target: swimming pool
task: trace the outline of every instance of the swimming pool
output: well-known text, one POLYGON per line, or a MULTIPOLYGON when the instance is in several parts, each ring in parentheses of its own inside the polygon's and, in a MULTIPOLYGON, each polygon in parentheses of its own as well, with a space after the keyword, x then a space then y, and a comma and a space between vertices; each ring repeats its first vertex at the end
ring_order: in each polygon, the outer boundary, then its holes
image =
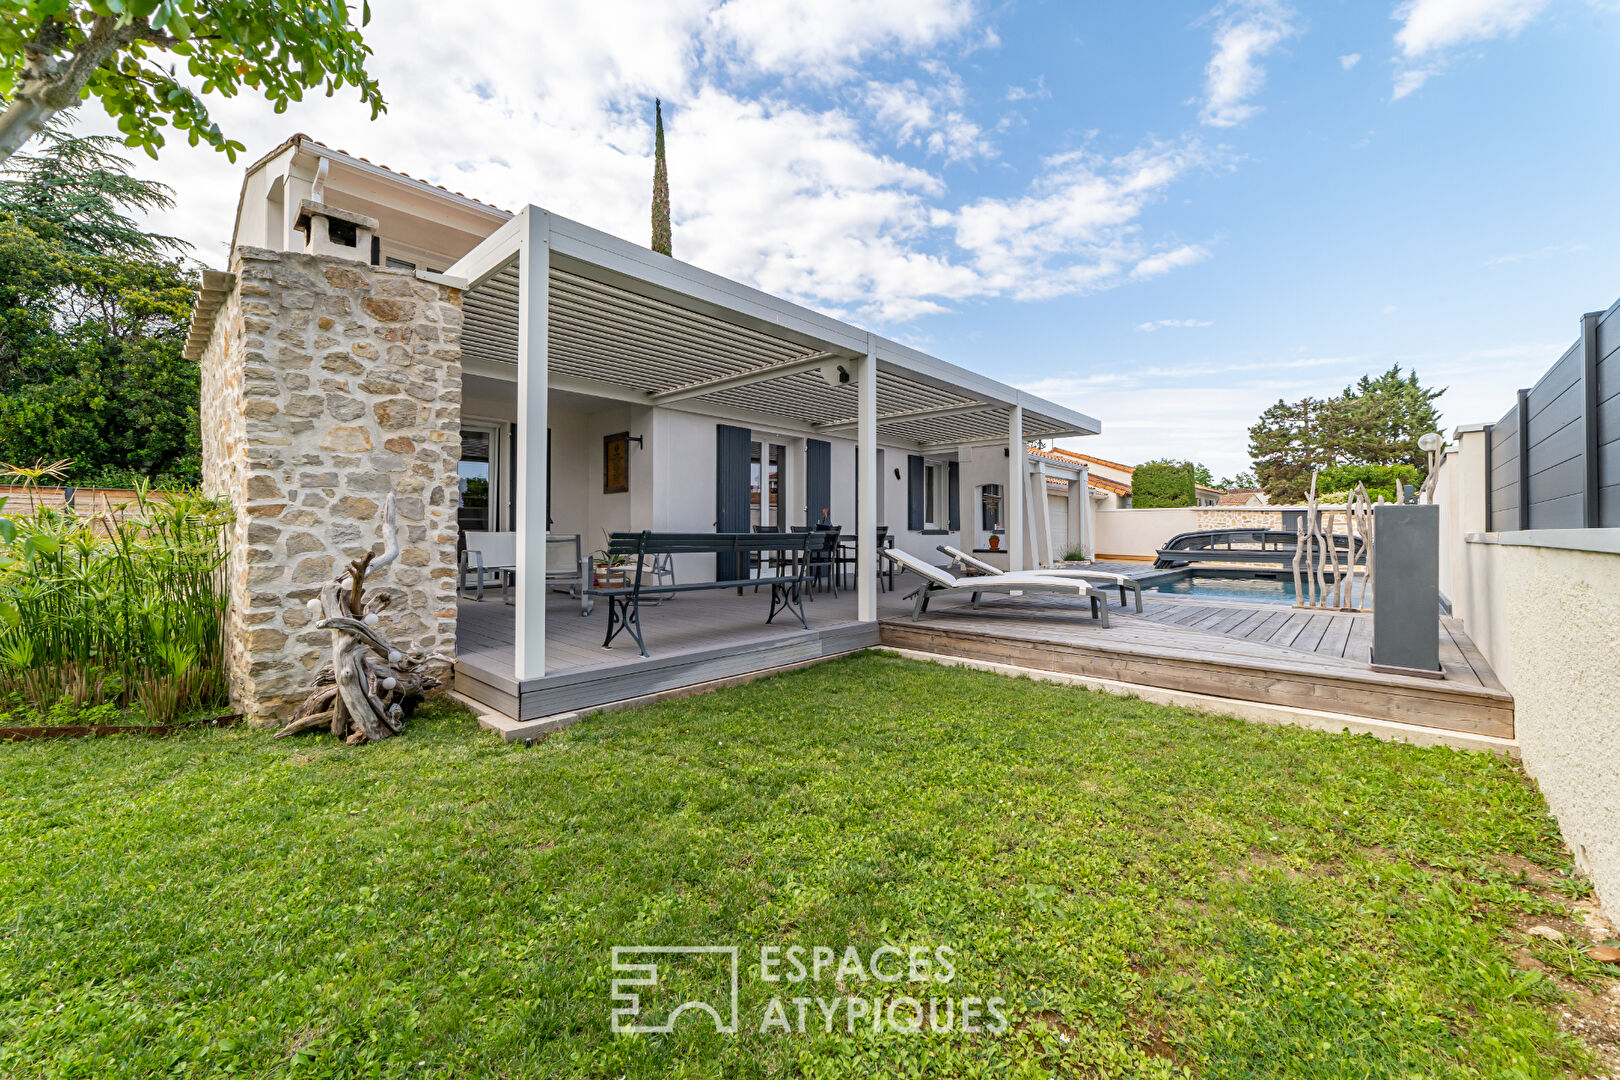
POLYGON ((1259 573, 1194 569, 1144 577, 1141 581, 1143 591, 1207 599, 1283 605, 1294 605, 1296 596, 1292 574, 1259 573))

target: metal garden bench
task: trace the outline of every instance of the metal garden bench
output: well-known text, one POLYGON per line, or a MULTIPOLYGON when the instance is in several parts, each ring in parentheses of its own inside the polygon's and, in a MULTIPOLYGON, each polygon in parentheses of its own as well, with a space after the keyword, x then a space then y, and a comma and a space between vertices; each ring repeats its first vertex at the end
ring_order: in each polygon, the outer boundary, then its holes
POLYGON ((625 584, 596 587, 593 565, 590 594, 608 599, 608 626, 602 647, 608 648, 621 631, 628 632, 644 656, 648 656, 639 621, 642 596, 667 596, 679 592, 709 591, 770 585, 771 593, 767 624, 782 610, 791 613, 808 629, 800 597, 811 561, 824 555, 835 538, 826 533, 641 533, 611 533, 605 553, 610 557, 623 557, 627 565, 625 584), (680 554, 732 556, 716 560, 719 567, 731 566, 731 574, 720 574, 721 580, 675 584, 643 579, 643 568, 649 557, 680 554), (777 557, 760 566, 761 576, 749 576, 756 554, 771 553, 777 557))

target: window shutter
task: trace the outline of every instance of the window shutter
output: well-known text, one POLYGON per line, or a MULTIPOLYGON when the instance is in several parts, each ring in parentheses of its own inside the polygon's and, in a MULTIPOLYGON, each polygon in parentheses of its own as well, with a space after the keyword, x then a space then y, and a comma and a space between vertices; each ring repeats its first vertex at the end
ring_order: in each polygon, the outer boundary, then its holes
POLYGON ((948 529, 954 532, 960 530, 960 488, 959 465, 958 461, 949 461, 947 468, 947 497, 948 529))
POLYGON ((924 513, 924 491, 925 475, 923 457, 916 455, 908 455, 908 529, 915 532, 923 530, 925 522, 924 513))
POLYGON ((807 439, 806 444, 806 524, 811 526, 824 523, 831 523, 830 507, 831 499, 831 444, 823 440, 807 439))

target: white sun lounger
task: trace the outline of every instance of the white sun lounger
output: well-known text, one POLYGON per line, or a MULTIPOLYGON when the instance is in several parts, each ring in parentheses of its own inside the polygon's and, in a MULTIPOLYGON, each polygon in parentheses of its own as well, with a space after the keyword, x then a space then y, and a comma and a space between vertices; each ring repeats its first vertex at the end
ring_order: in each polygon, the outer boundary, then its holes
POLYGON ((960 579, 906 552, 896 549, 886 549, 879 553, 900 567, 917 575, 923 582, 910 597, 914 598, 913 621, 917 621, 926 610, 930 597, 943 593, 970 594, 973 606, 977 608, 982 593, 999 592, 1015 594, 1025 592, 1042 592, 1072 595, 1090 600, 1093 615, 1105 629, 1110 624, 1104 596, 1086 582, 1072 578, 1063 579, 1040 573, 1002 574, 960 579))
MULTIPOLYGON (((1139 614, 1143 611, 1141 588, 1140 583, 1125 575, 1104 571, 1062 567, 1030 571, 1044 576, 1071 577, 1094 583, 1118 588, 1122 609, 1127 605, 1127 592, 1134 594, 1135 611, 1139 614)), ((986 575, 1002 575, 1006 573, 993 565, 951 546, 942 544, 936 549, 953 559, 953 565, 976 570, 986 575)))

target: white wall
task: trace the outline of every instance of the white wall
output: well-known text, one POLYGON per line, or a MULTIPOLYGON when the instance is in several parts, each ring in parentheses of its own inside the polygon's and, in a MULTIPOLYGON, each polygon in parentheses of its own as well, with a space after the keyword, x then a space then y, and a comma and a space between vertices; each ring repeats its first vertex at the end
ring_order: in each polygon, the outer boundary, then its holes
POLYGON ((1589 875, 1608 914, 1620 917, 1620 677, 1620 529, 1591 529, 1477 535, 1464 548, 1468 564, 1465 629, 1515 698, 1515 731, 1525 768, 1536 780, 1581 869, 1589 875), (1587 550, 1552 546, 1548 543, 1586 544, 1587 550))
POLYGON ((1096 533, 1095 549, 1097 558, 1105 559, 1112 557, 1151 558, 1173 535, 1198 529, 1199 511, 1196 507, 1154 509, 1097 509, 1094 514, 1096 533))

